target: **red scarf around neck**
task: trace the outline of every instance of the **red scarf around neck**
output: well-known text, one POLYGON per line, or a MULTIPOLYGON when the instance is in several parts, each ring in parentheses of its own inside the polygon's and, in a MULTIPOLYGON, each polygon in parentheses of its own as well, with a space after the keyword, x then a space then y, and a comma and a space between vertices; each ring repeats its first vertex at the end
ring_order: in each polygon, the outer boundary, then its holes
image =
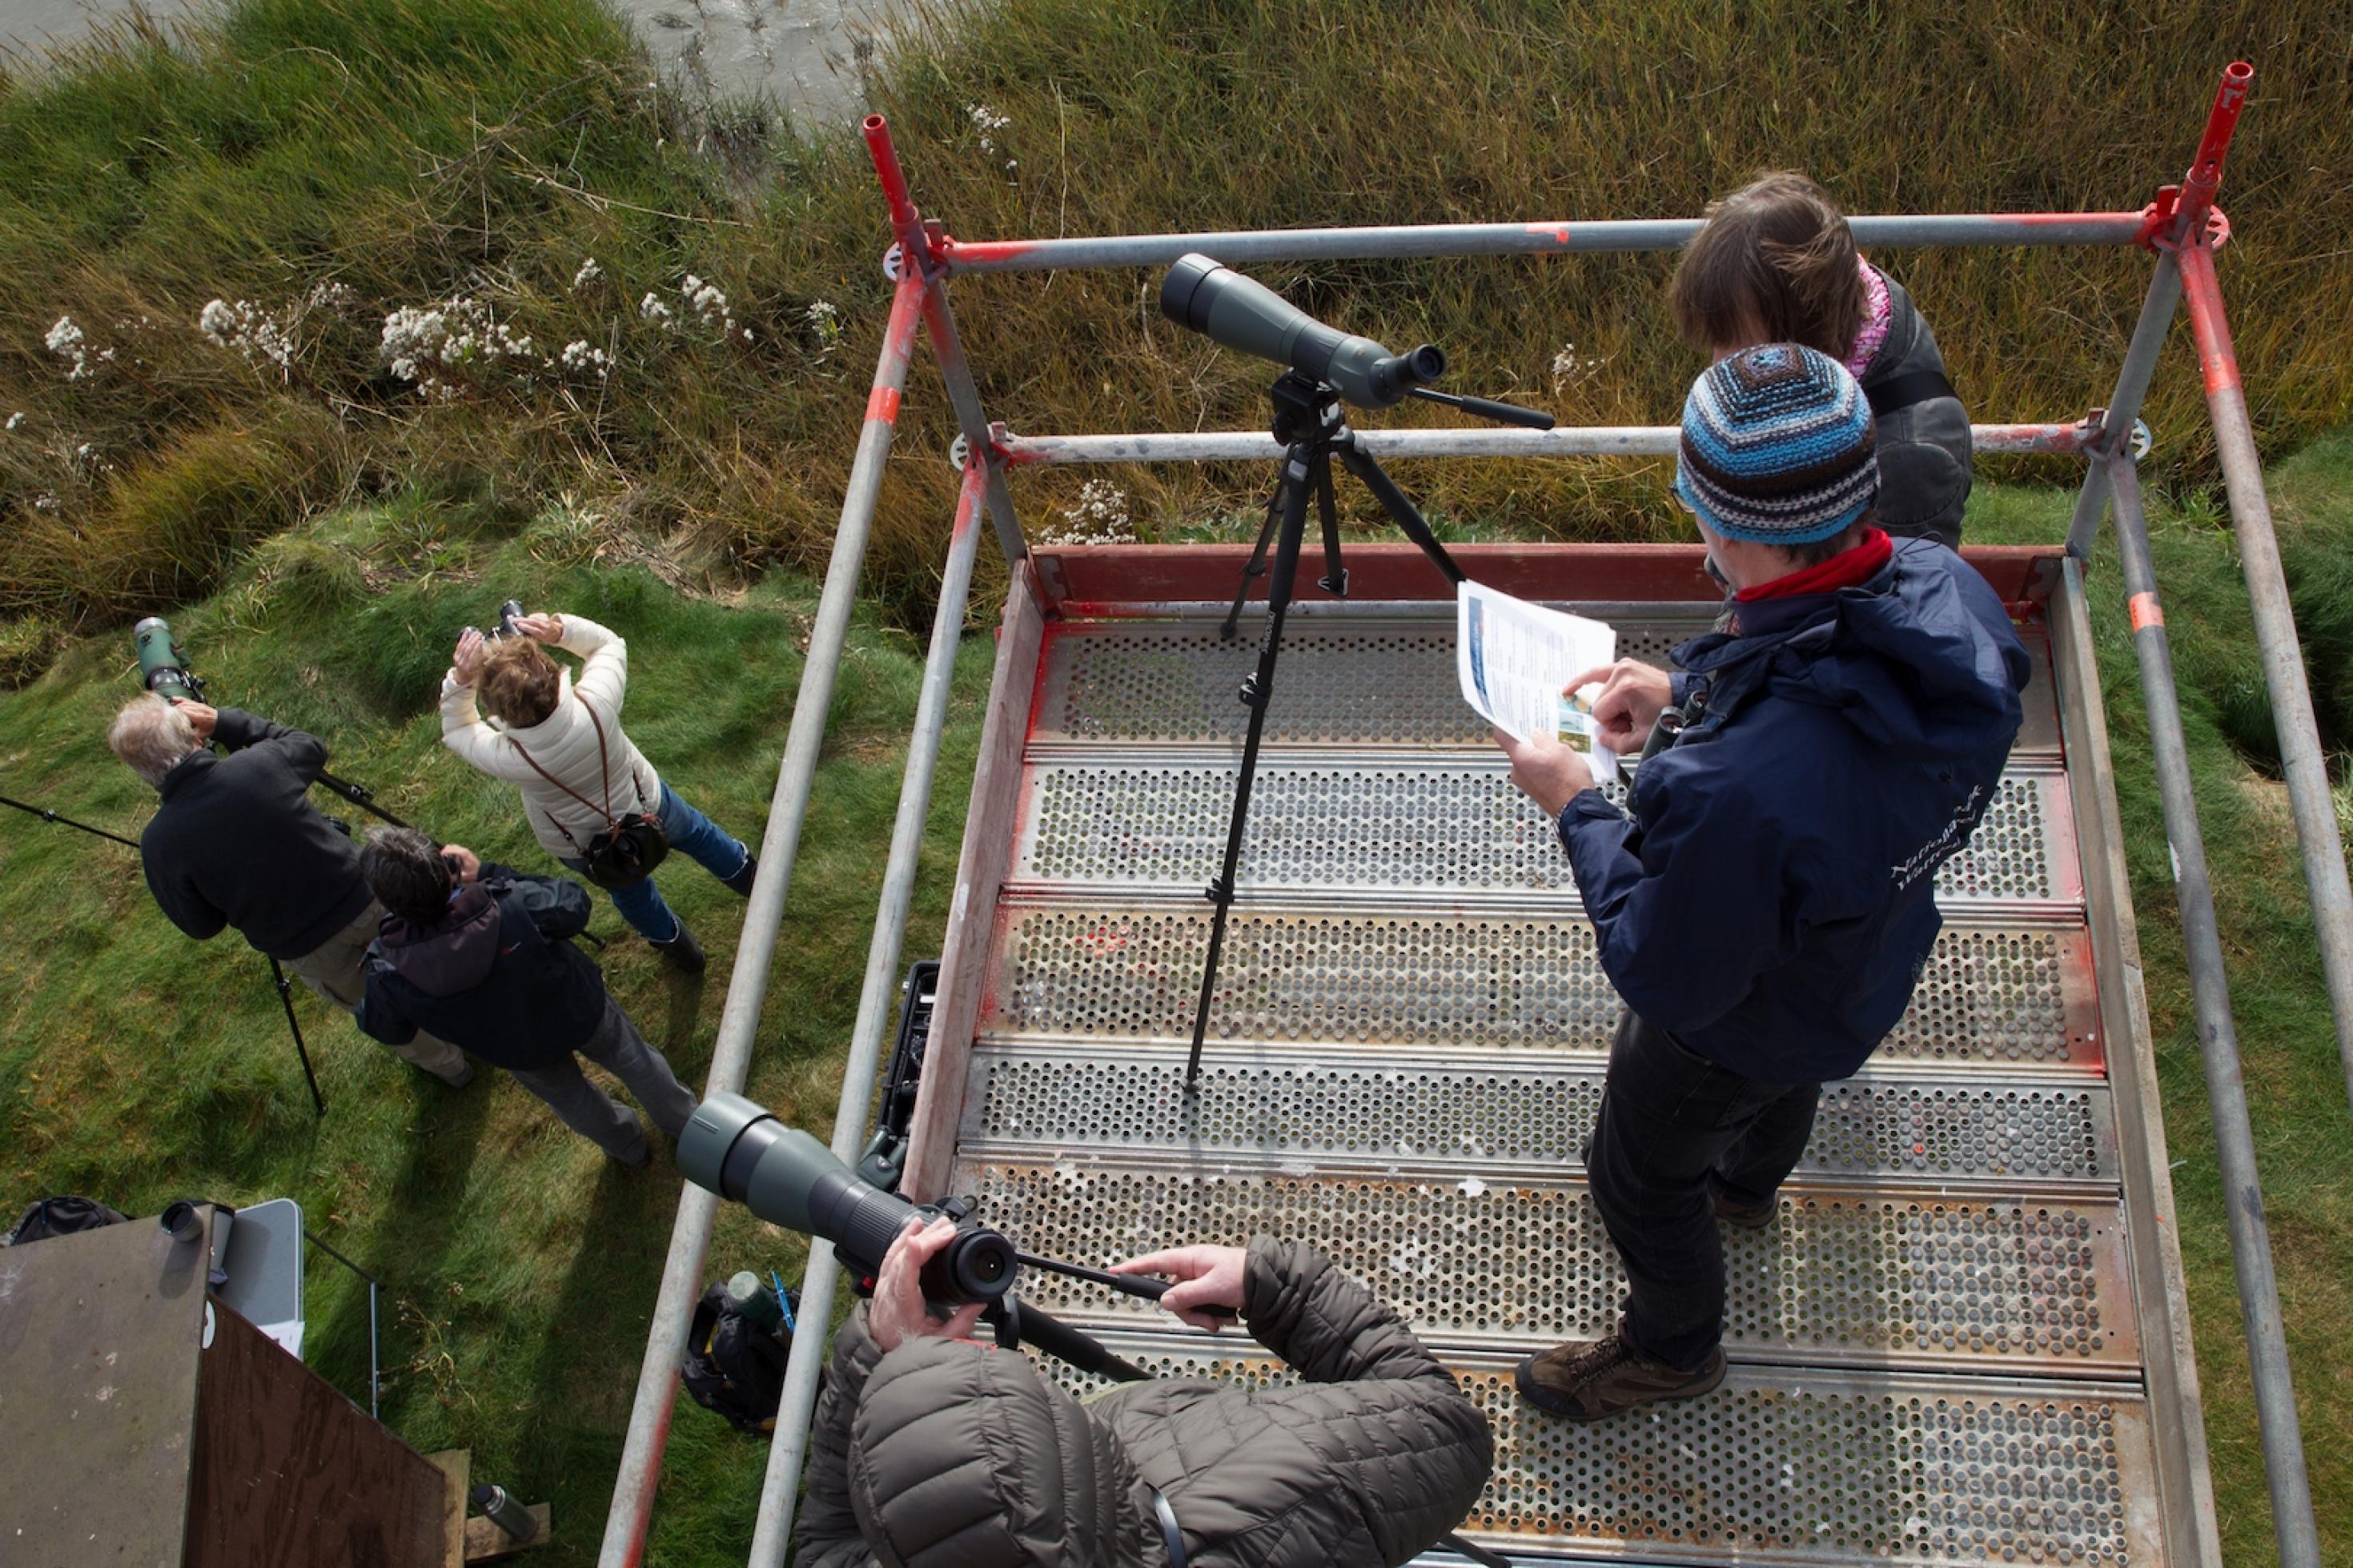
POLYGON ((1892 539, 1883 529, 1869 529, 1860 543, 1821 563, 1738 591, 1734 597, 1737 603, 1751 603, 1766 599, 1830 593, 1867 582, 1893 557, 1892 539))

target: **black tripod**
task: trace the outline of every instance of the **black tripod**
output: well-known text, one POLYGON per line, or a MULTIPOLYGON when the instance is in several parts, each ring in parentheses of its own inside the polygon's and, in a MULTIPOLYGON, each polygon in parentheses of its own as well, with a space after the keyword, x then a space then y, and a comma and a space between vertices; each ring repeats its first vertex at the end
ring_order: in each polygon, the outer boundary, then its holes
MULTIPOLYGON (((1416 543, 1452 586, 1466 576, 1440 544, 1418 510, 1356 441, 1335 388, 1295 371, 1286 371, 1271 387, 1273 436, 1288 448, 1264 521, 1221 632, 1232 639, 1253 580, 1266 574, 1269 547, 1274 548, 1265 624, 1255 670, 1240 686, 1238 697, 1250 710, 1220 873, 1206 889, 1215 911, 1190 1045, 1185 1092, 1197 1094, 1202 1047, 1230 910, 1267 706, 1271 697, 1284 621, 1293 598, 1311 492, 1320 517, 1324 572, 1317 584, 1335 598, 1346 595, 1347 575, 1343 566, 1331 468, 1335 458, 1366 486, 1407 539, 1416 543)), ((1416 387, 1416 394, 1502 421, 1550 427, 1550 416, 1482 399, 1456 398, 1416 387)))

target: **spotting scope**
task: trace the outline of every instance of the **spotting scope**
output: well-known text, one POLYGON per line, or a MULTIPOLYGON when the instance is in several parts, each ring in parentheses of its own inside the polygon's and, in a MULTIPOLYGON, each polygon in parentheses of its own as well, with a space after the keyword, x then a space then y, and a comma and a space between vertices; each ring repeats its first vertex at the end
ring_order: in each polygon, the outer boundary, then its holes
POLYGON ((1435 384, 1445 372, 1446 359, 1441 350, 1428 343, 1398 356, 1367 338, 1345 334, 1314 319, 1264 286, 1202 254, 1180 257, 1164 278, 1160 299, 1164 314, 1182 326, 1202 333, 1225 347, 1282 363, 1335 389, 1343 400, 1364 407, 1388 407, 1403 400, 1414 386, 1435 384))
MULTIPOLYGON (((732 1201, 741 1202, 764 1220, 833 1243, 840 1258, 855 1271, 878 1272, 884 1256, 911 1216, 930 1217, 942 1214, 866 1184, 812 1135, 782 1123, 759 1105, 737 1094, 718 1091, 703 1100, 679 1137, 675 1157, 687 1179, 732 1201)), ((1013 1283, 1019 1258, 1012 1243, 1002 1235, 965 1218, 953 1243, 926 1265, 920 1279, 924 1298, 942 1304, 997 1301, 1013 1283)))
POLYGON ((171 700, 202 700, 203 682, 193 674, 165 620, 152 616, 138 622, 133 628, 134 644, 141 664, 141 683, 145 689, 171 700))

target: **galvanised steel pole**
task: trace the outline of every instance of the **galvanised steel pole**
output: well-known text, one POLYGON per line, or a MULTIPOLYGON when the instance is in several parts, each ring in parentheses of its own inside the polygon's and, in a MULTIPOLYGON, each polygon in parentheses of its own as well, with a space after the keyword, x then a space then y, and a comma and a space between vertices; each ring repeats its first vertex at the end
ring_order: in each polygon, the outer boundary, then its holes
MULTIPOLYGON (((2159 246, 2156 268, 2102 425, 2104 450, 2118 450, 2139 414, 2163 343, 2178 309, 2182 291, 2176 246, 2204 233, 2219 186, 2224 160, 2252 84, 2253 70, 2247 61, 2234 61, 2223 69, 2208 121, 2181 186, 2162 191, 2144 220, 2145 232, 2151 222, 2163 223, 2168 244, 2159 246)), ((2087 561, 2107 498, 2105 464, 2092 464, 2079 494, 2067 541, 2068 553, 2079 562, 2087 561)))
MULTIPOLYGON (((1537 255, 1673 250, 1683 247, 1702 225, 1699 219, 1651 219, 1312 228, 984 241, 940 240, 939 258, 949 272, 1021 271, 1166 265, 1195 250, 1231 266, 1261 261, 1376 258, 1537 255)), ((1849 219, 1857 244, 1864 247, 2126 245, 2141 237, 2141 212, 2109 212, 1864 216, 1849 219)))
POLYGON ((888 205, 900 252, 902 272, 918 277, 924 283, 923 315, 926 330, 968 452, 986 462, 988 510, 1006 562, 1015 565, 1028 552, 1003 471, 1003 461, 991 447, 989 426, 945 291, 947 270, 934 258, 932 239, 913 202, 883 116, 873 114, 863 120, 862 130, 888 205))
MULTIPOLYGON (((857 1161, 863 1142, 887 1025, 898 986, 902 944, 952 689, 988 474, 977 453, 969 454, 944 569, 861 995, 831 1141, 832 1152, 847 1163, 857 1161)), ((779 1568, 788 1546, 818 1382, 830 1336, 833 1297, 840 1269, 832 1247, 812 1243, 749 1558, 750 1568, 779 1568)))
MULTIPOLYGON (((1453 428, 1361 429, 1356 432, 1358 448, 1377 458, 1456 457, 1556 458, 1673 455, 1679 449, 1680 426, 1564 426, 1551 430, 1453 428)), ((1009 466, 1101 463, 1279 459, 1285 448, 1263 430, 1019 437, 999 426, 992 440, 1009 466)), ((1979 454, 2080 454, 2098 427, 2083 421, 2063 424, 1973 426, 1973 448, 1979 454)))
POLYGON ((2348 1099, 2353 1100, 2353 894, 2309 688, 2235 355, 2213 268, 2212 252, 2202 228, 2178 247, 2184 297, 2194 331, 2242 569, 2253 608, 2253 622, 2300 846, 2348 1099))
POLYGON ((2167 836, 2171 850, 2200 1054, 2205 1074, 2280 1560, 2285 1568, 2318 1568, 2321 1559, 2221 946, 2180 717, 2168 640, 2153 571, 2136 468, 2127 454, 2108 459, 2116 533, 2167 836))
MULTIPOLYGON (((2164 342, 2178 310, 2182 291, 2178 259, 2170 250, 2160 251, 2137 322, 2102 421, 2103 443, 2121 450, 2139 416, 2164 342)), ((2088 561, 2109 496, 2106 464, 2090 464, 2079 492, 2067 538, 2066 552, 2079 562, 2088 561)))
MULTIPOLYGON (((746 909, 705 1092, 739 1091, 745 1077, 852 609, 875 507, 920 319, 923 285, 910 275, 899 280, 886 321, 877 367, 807 651, 761 849, 761 868, 746 909)), ((600 1568, 635 1568, 642 1555, 693 1306, 699 1295, 718 1197, 688 1184, 682 1189, 599 1557, 600 1568)))

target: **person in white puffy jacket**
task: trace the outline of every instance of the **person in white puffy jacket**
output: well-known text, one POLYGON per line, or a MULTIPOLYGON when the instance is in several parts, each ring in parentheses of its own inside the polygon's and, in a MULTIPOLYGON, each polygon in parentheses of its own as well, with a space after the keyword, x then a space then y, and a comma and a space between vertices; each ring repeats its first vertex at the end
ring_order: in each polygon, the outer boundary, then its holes
MULTIPOLYGON (((459 639, 441 700, 444 743, 478 771, 518 784, 529 821, 541 846, 569 869, 586 874, 590 842, 632 813, 659 818, 673 852, 696 861, 733 890, 749 898, 758 864, 747 847, 718 827, 665 783, 620 729, 628 668, 627 642, 613 631, 580 616, 546 614, 520 617, 513 623, 520 636, 490 639, 470 626, 459 639), (550 645, 584 660, 576 681, 543 651, 550 645)), ((690 973, 702 971, 705 955, 649 876, 629 886, 607 889, 621 916, 674 966, 690 973)))

